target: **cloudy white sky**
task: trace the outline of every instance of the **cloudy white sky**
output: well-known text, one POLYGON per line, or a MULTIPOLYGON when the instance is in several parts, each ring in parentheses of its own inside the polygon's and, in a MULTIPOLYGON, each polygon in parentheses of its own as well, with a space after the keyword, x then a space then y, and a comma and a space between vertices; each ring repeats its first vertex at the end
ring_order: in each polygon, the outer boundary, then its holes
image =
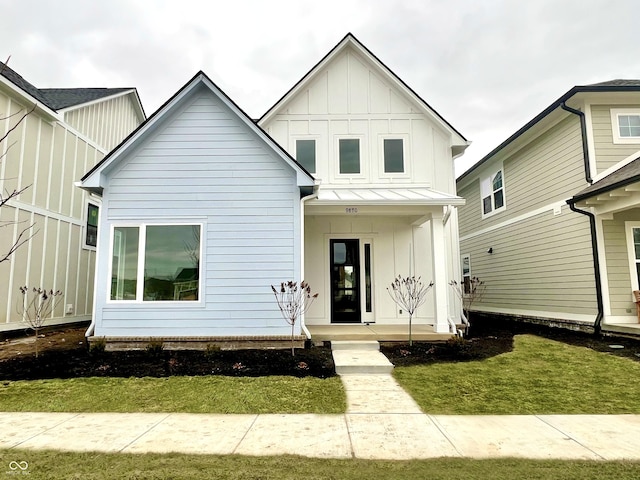
POLYGON ((459 175, 574 85, 582 85, 617 78, 640 78, 639 0, 277 0, 198 1, 194 0, 0 0, 0 59, 11 57, 10 66, 37 87, 136 87, 148 116, 199 70, 203 70, 252 117, 259 117, 350 31, 468 139, 474 142, 456 166, 459 175))

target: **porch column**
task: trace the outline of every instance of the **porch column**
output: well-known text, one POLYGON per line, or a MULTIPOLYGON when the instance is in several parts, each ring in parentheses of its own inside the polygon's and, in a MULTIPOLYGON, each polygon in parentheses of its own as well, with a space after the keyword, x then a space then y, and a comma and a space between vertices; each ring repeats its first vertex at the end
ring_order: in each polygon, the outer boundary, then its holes
POLYGON ((433 267, 433 272, 434 318, 434 329, 436 333, 447 333, 450 331, 448 321, 448 311, 447 288, 449 288, 447 280, 447 252, 445 246, 445 235, 443 223, 443 213, 441 209, 431 214, 431 226, 430 224, 433 267))

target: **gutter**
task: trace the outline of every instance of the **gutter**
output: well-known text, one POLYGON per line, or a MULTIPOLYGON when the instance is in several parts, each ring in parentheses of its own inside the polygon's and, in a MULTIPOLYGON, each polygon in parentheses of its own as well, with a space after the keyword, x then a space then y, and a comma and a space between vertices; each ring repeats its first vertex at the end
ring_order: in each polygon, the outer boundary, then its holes
POLYGON ((585 176, 587 183, 592 184, 593 182, 590 171, 590 162, 588 150, 587 135, 587 129, 586 125, 585 114, 581 111, 573 108, 566 105, 566 101, 562 101, 561 106, 562 109, 578 116, 580 121, 581 132, 581 136, 583 152, 583 156, 585 176))
MULTIPOLYGON (((313 187, 313 191, 311 194, 304 196, 300 199, 300 217, 301 219, 300 223, 301 233, 300 237, 301 241, 300 256, 300 281, 304 280, 305 271, 304 267, 305 263, 304 259, 305 251, 304 247, 305 241, 305 234, 304 236, 305 224, 304 220, 305 216, 305 203, 310 200, 314 199, 318 197, 318 185, 313 187)), ((300 319, 300 323, 301 329, 309 340, 311 338, 311 334, 305 323, 305 315, 303 313, 300 319)))
POLYGON ((602 283, 601 278, 597 239, 596 234, 596 227, 595 216, 593 213, 578 209, 575 205, 575 199, 571 199, 566 201, 572 211, 581 214, 585 215, 589 218, 594 271, 595 277, 596 296, 598 312, 594 324, 594 333, 598 336, 601 332, 601 326, 604 313, 602 290, 602 283))

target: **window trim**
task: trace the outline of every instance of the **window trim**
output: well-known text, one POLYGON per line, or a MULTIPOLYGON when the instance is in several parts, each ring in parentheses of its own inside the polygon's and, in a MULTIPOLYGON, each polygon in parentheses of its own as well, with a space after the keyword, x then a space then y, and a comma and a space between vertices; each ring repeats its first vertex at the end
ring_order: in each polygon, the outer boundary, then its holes
POLYGON ((383 134, 379 136, 378 148, 380 152, 378 156, 379 160, 379 169, 381 178, 410 178, 410 167, 408 147, 409 144, 408 139, 408 135, 404 134, 383 134), (403 149, 403 172, 387 172, 385 168, 385 152, 384 148, 385 140, 401 140, 403 149))
POLYGON ((640 144, 640 136, 626 137, 620 136, 619 116, 640 116, 640 109, 636 108, 613 108, 610 110, 613 141, 614 144, 640 144))
POLYGON ((480 186, 480 211, 483 219, 487 218, 506 210, 506 193, 504 168, 501 164, 500 168, 491 171, 490 175, 484 175, 479 178, 480 186), (493 190, 493 181, 498 173, 501 173, 502 179, 502 186, 500 190, 502 190, 503 205, 499 208, 495 208, 495 194, 498 190, 493 190), (492 208, 490 212, 484 213, 484 200, 487 195, 484 195, 483 188, 483 184, 487 179, 491 189, 490 195, 492 208))
POLYGON ((365 144, 363 135, 354 135, 347 134, 343 135, 337 135, 335 144, 336 152, 336 178, 366 178, 366 171, 365 173, 366 166, 363 160, 365 156, 364 151, 364 146, 365 144), (340 140, 358 140, 359 144, 359 173, 341 173, 340 154, 340 140))
POLYGON ((318 171, 318 143, 319 137, 310 135, 302 135, 298 136, 293 136, 292 139, 293 144, 292 146, 293 158, 295 158, 298 163, 306 169, 303 164, 299 162, 297 158, 297 141, 302 140, 314 141, 314 153, 315 151, 314 166, 315 166, 314 171, 307 171, 313 175, 316 175, 318 171))
POLYGON ((203 255, 205 251, 205 234, 206 230, 204 221, 186 219, 182 221, 176 221, 172 222, 166 221, 132 222, 118 222, 110 224, 109 255, 107 272, 106 295, 106 303, 110 305, 140 305, 157 307, 159 305, 184 308, 204 306, 204 294, 203 255), (142 299, 144 292, 144 274, 145 260, 146 230, 147 226, 200 226, 200 247, 199 256, 200 260, 198 284, 198 300, 146 300, 142 299), (115 237, 115 228, 139 228, 138 243, 138 248, 136 288, 136 300, 117 300, 111 299, 111 285, 113 270, 113 252, 115 237))
POLYGON ((640 259, 636 259, 635 254, 635 250, 633 234, 633 229, 640 229, 640 222, 636 221, 627 221, 625 224, 625 232, 627 249, 628 259, 628 264, 631 283, 631 290, 630 294, 633 299, 632 290, 640 290, 636 267, 636 263, 640 263, 640 259))
POLYGON ((82 241, 82 248, 86 250, 97 251, 97 247, 100 230, 100 223, 101 203, 92 198, 85 200, 84 205, 82 231, 83 240, 82 241), (87 243, 87 239, 89 215, 88 214, 90 204, 98 209, 98 223, 96 229, 96 245, 94 246, 87 243))

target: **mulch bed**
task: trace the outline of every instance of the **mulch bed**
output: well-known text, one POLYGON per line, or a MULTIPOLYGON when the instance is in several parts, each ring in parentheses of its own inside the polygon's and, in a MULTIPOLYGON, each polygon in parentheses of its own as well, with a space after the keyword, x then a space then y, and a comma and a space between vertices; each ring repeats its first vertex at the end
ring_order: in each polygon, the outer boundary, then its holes
MULTIPOLYGON (((45 332, 38 340, 39 356, 35 356, 34 336, 8 339, 0 343, 0 380, 90 377, 165 377, 175 375, 194 375, 260 376, 279 375, 326 378, 336 375, 330 347, 316 347, 297 349, 294 356, 287 350, 189 351, 169 351, 161 350, 114 352, 90 351, 84 339, 85 327, 45 332)), ((455 338, 447 342, 434 343, 416 342, 412 345, 392 343, 382 344, 381 349, 394 365, 400 366, 438 362, 465 361, 486 358, 513 350, 514 334, 531 333, 567 343, 640 361, 640 339, 604 337, 529 324, 483 320, 475 322, 466 339, 455 338), (625 347, 615 349, 611 345, 625 347)))

